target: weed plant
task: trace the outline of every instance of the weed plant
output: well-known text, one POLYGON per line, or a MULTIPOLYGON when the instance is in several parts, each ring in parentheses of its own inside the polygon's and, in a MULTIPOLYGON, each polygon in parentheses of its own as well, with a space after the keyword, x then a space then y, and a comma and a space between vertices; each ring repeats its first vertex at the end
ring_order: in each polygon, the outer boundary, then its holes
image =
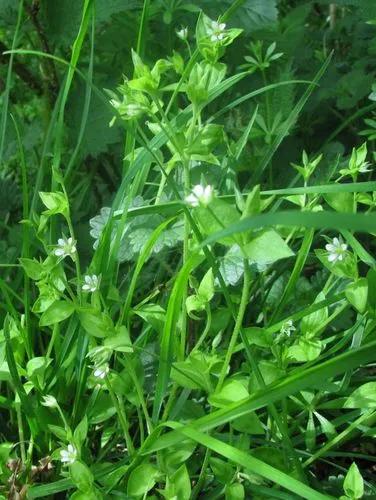
MULTIPOLYGON (((244 32, 235 23, 258 2, 151 2, 147 0, 132 15, 138 31, 132 50, 124 54, 124 77, 106 88, 95 84, 95 26, 104 4, 85 0, 80 8, 81 20, 70 50, 59 56, 19 42, 26 16, 38 15, 20 0, 2 103, 1 158, 17 174, 3 181, 21 186, 18 239, 12 254, 5 254, 1 265, 0 400, 1 437, 0 452, 1 498, 142 499, 343 499, 376 498, 373 453, 376 416, 376 383, 374 379, 376 348, 375 182, 372 178, 373 121, 369 102, 348 123, 367 112, 366 143, 357 138, 342 151, 317 146, 317 151, 293 153, 286 163, 278 147, 300 128, 298 119, 305 105, 310 105, 336 60, 329 50, 320 53, 318 71, 303 78, 295 77, 276 41, 243 43, 244 32), (43 141, 31 155, 18 109, 12 105, 12 82, 20 61, 37 61, 47 71, 58 67, 63 76, 57 89, 51 71, 43 89, 50 103, 43 141), (102 170, 112 179, 112 169, 117 170, 112 192, 90 215, 86 210, 96 192, 100 199, 103 179, 89 170, 96 157, 83 155, 86 134, 96 127, 90 117, 90 105, 95 98, 105 111, 105 134, 122 134, 115 155, 104 157, 102 170), (146 42, 157 12, 162 12, 170 37, 164 58, 146 42), (79 86, 83 91, 74 142, 66 124, 71 96, 79 86), (170 28, 176 12, 188 12, 196 26, 170 28), (6 151, 9 129, 15 134, 17 147, 12 161, 6 151)), ((330 142, 342 132, 341 124, 331 134, 330 142)), ((280 2, 281 13, 289 2, 280 2)))

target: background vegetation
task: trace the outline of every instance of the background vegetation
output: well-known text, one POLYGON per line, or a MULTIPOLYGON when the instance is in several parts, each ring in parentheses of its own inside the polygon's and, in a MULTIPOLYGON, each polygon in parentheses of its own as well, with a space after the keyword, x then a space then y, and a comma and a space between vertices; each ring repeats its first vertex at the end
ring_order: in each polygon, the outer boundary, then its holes
POLYGON ((374 142, 376 138, 376 3, 372 0, 201 0, 18 0, 0 0, 0 234, 0 424, 0 498, 142 499, 271 499, 376 498, 374 475, 376 384, 374 380, 376 309, 374 142))

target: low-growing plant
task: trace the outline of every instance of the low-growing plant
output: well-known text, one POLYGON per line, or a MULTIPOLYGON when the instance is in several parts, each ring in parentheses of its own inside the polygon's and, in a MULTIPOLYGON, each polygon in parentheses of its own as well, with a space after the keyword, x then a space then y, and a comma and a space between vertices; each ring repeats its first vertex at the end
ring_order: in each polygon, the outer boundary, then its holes
POLYGON ((235 2, 218 18, 209 17, 193 3, 165 2, 164 22, 169 26, 175 12, 188 11, 198 16, 195 31, 183 26, 176 28, 179 48, 154 61, 144 48, 143 35, 154 5, 145 0, 141 14, 138 41, 130 55, 132 63, 116 88, 98 89, 91 80, 95 55, 90 55, 88 76, 77 68, 84 38, 89 32, 94 3, 86 0, 65 78, 53 113, 46 148, 34 191, 27 174, 27 163, 17 118, 13 123, 18 138, 23 206, 18 263, 4 263, 8 275, 0 281, 3 325, 0 335, 1 418, 4 424, 0 449, 2 498, 142 499, 251 498, 357 499, 375 496, 371 469, 376 403, 376 388, 372 365, 376 357, 376 271, 374 253, 376 186, 369 144, 351 145, 349 155, 304 151, 278 174, 286 183, 277 190, 271 181, 278 164, 278 147, 296 125, 299 114, 332 62, 330 53, 310 81, 287 78, 274 83, 266 73, 284 57, 275 41, 267 45, 255 41, 245 50, 242 64, 235 67, 225 62, 226 52, 241 39, 243 30, 228 24, 242 2, 235 2), (64 122, 69 93, 76 78, 84 79, 88 100, 93 92, 112 113, 108 126, 122 129, 121 180, 111 200, 83 223, 77 214, 88 198, 75 171, 81 142, 65 152, 64 122), (289 111, 273 114, 270 92, 291 86, 303 89, 289 111), (239 106, 247 106, 246 124, 233 135, 228 124, 239 106), (234 87, 244 85, 259 71, 263 86, 234 98, 234 87), (253 146, 252 164, 247 149, 253 146))

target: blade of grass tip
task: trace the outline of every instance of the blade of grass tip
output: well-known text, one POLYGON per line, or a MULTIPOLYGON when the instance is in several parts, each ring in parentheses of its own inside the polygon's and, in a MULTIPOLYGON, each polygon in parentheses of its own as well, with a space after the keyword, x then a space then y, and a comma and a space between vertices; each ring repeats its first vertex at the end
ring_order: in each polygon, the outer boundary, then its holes
POLYGON ((273 323, 279 315, 282 309, 289 298, 294 289, 303 269, 307 259, 310 250, 314 235, 314 230, 310 230, 305 233, 303 240, 296 259, 294 267, 290 275, 288 282, 276 307, 270 319, 270 322, 273 323))
POLYGON ((317 212, 303 212, 292 210, 264 214, 248 217, 236 223, 232 224, 225 229, 217 232, 211 235, 202 242, 201 246, 212 244, 220 239, 250 230, 273 225, 303 227, 317 229, 329 228, 334 229, 346 229, 363 232, 371 233, 376 231, 376 220, 373 215, 341 213, 327 211, 317 212))
POLYGON ((220 17, 220 21, 223 22, 228 21, 237 9, 243 5, 246 1, 247 0, 235 0, 232 4, 220 17))
MULTIPOLYGON (((264 389, 256 392, 244 401, 231 404, 226 408, 215 411, 190 423, 190 426, 203 432, 225 424, 241 416, 245 415, 307 388, 319 387, 324 381, 342 374, 350 369, 376 361, 376 341, 372 341, 359 348, 341 354, 315 366, 299 372, 294 372, 281 381, 269 385, 264 389)), ((142 454, 149 454, 176 444, 182 439, 174 430, 157 438, 157 428, 155 433, 148 438, 142 448, 142 454)))
MULTIPOLYGON (((55 139, 54 152, 52 166, 53 171, 57 171, 59 170, 63 144, 62 143, 63 138, 64 120, 65 108, 75 72, 74 68, 75 68, 78 62, 83 42, 88 28, 90 17, 90 11, 94 0, 85 0, 83 7, 83 11, 78 33, 72 47, 72 53, 70 63, 64 85, 57 123, 55 131, 55 139)), ((56 182, 53 175, 52 182, 52 190, 54 190, 56 186, 56 182)))
POLYGON ((297 119, 306 102, 329 65, 333 53, 331 53, 318 71, 313 80, 299 100, 287 119, 279 134, 277 136, 266 154, 257 167, 252 177, 251 185, 255 185, 266 167, 269 163, 281 143, 297 119))
POLYGON ((203 433, 191 427, 183 427, 176 423, 168 423, 169 426, 175 429, 183 435, 235 463, 245 468, 253 473, 277 484, 303 498, 310 500, 327 500, 333 497, 321 493, 285 473, 241 450, 238 449, 211 436, 203 433))
POLYGON ((185 287, 188 280, 189 274, 201 257, 194 253, 186 262, 180 270, 176 278, 170 297, 166 313, 165 323, 160 341, 160 357, 158 370, 153 408, 152 419, 153 423, 157 423, 158 421, 164 398, 167 388, 174 354, 173 349, 173 345, 176 335, 177 323, 181 308, 181 303, 185 287))
POLYGON ((144 53, 145 48, 146 32, 149 13, 150 0, 144 0, 143 7, 138 34, 137 41, 137 53, 142 57, 144 53))
POLYGON ((84 105, 82 113, 80 127, 78 135, 77 142, 66 169, 64 180, 67 187, 68 187, 72 171, 79 152, 86 128, 88 117, 91 100, 93 76, 95 30, 95 9, 93 5, 92 14, 90 45, 90 53, 86 86, 85 93, 84 105))
MULTIPOLYGON (((1 122, 0 145, 0 165, 2 164, 2 160, 4 151, 5 138, 7 123, 9 102, 10 90, 12 82, 12 73, 14 57, 14 52, 12 52, 10 55, 8 66, 5 89, 2 98, 2 111, 1 122)), ((17 20, 12 42, 12 51, 15 50, 18 40, 19 33, 22 19, 23 11, 24 0, 20 0, 19 3, 17 20)))
MULTIPOLYGON (((12 114, 11 115, 16 133, 17 140, 20 157, 21 176, 22 188, 23 220, 26 220, 29 216, 29 195, 26 165, 24 151, 18 125, 16 120, 12 114)), ((24 273, 24 292, 23 296, 24 302, 25 326, 25 335, 26 345, 25 345, 28 357, 30 359, 34 356, 32 346, 33 345, 30 316, 31 303, 30 296, 30 280, 26 273, 24 273)), ((29 258, 30 246, 30 227, 26 224, 22 224, 22 247, 21 254, 22 258, 29 258)))

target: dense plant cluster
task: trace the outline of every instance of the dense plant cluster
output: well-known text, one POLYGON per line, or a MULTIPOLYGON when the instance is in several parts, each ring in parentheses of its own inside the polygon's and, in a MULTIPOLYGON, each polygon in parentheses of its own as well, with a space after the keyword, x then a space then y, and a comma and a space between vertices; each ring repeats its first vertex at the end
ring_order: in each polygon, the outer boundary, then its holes
POLYGON ((376 137, 376 3, 372 0, 303 1, 287 0, 60 0, 0 0, 1 98, 0 147, 0 295, 0 422, 0 498, 143 499, 344 499, 375 498, 374 466, 376 405, 374 366, 376 359, 376 299, 374 142, 376 137))

